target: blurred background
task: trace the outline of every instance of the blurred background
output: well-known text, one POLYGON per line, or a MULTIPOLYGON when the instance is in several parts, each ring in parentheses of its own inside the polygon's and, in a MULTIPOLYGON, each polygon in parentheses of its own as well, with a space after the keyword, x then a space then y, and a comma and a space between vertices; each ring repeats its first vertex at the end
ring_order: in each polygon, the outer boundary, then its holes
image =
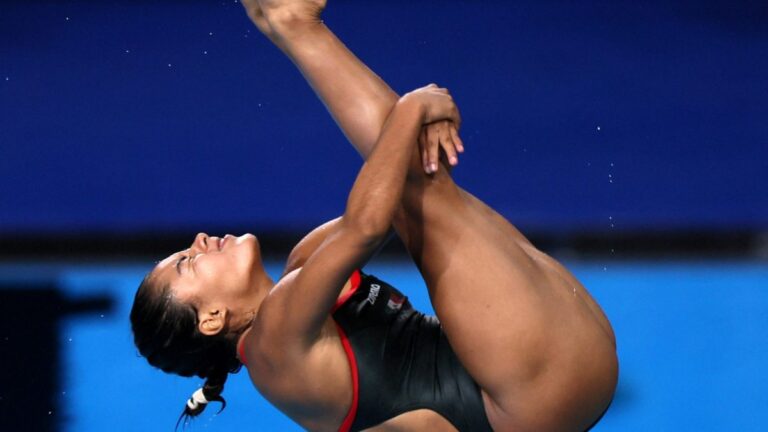
MULTIPOLYGON (((616 327, 622 371, 616 401, 596 431, 701 430, 765 430, 768 426, 768 315, 768 4, 760 1, 413 1, 331 0, 324 21, 374 70, 401 93, 434 81, 451 90, 462 112, 465 152, 454 175, 456 181, 505 215, 540 247, 564 262, 594 294, 616 327)), ((198 380, 170 377, 150 368, 134 349, 127 317, 135 289, 154 262, 190 243, 196 232, 258 234, 275 276, 286 253, 309 229, 340 214, 361 161, 290 62, 251 25, 238 1, 67 1, 7 0, 0 2, 0 306, 0 431, 170 430, 198 380)), ((241 373, 227 383, 228 409, 218 416, 208 413, 189 430, 296 430, 300 429, 266 403, 241 373)), ((395 241, 368 270, 402 289, 420 309, 431 310, 422 281, 395 241)))

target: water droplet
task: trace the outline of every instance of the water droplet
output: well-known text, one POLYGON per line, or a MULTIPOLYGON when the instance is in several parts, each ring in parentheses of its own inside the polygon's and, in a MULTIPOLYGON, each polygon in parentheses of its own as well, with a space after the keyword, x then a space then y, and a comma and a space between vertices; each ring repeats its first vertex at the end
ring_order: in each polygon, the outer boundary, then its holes
POLYGON ((612 223, 610 225, 611 228, 614 228, 615 225, 612 223))
POLYGON ((262 107, 262 104, 260 103, 257 104, 258 107, 262 107))
POLYGON ((104 318, 104 316, 106 315, 102 314, 101 313, 100 318, 104 318))
POLYGON ((48 411, 48 415, 51 415, 52 413, 52 411, 48 411))
POLYGON ((601 127, 599 126, 597 126, 596 130, 599 131, 601 130, 601 127))
POLYGON ((213 32, 209 32, 209 36, 213 36, 213 32))
POLYGON ((168 65, 169 68, 173 66, 172 65, 170 62, 168 65))
POLYGON ((126 48, 125 53, 130 53, 130 51, 131 50, 127 49, 126 48))
POLYGON ((72 342, 73 339, 72 338, 68 338, 68 342, 72 342))
POLYGON ((68 21, 71 19, 69 17, 65 17, 65 20, 68 21))
POLYGON ((608 177, 611 178, 612 176, 612 174, 608 174, 608 177))
POLYGON ((615 251, 614 249, 611 249, 611 252, 612 254, 616 252, 615 251))
POLYGON ((603 271, 607 271, 607 267, 603 267, 603 271))
POLYGON ((203 51, 203 54, 207 55, 208 53, 208 51, 203 51))
POLYGON ((9 77, 5 77, 5 80, 8 81, 11 79, 9 77))
POLYGON ((610 163, 610 166, 613 167, 614 167, 614 163, 610 163))

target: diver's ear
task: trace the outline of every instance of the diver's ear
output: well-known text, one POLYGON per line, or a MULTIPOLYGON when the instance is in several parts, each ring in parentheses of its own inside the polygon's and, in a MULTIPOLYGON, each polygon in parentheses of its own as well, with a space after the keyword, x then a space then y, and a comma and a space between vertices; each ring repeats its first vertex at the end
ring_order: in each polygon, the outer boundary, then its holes
POLYGON ((226 321, 226 309, 221 307, 214 307, 199 311, 198 313, 199 325, 198 324, 199 331, 205 335, 210 336, 216 335, 224 329, 226 321))

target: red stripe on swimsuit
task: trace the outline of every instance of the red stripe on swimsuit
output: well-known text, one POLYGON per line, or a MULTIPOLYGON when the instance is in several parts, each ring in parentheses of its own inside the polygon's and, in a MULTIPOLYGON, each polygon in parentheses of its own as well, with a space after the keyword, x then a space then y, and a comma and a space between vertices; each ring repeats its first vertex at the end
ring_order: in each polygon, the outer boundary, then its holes
MULTIPOLYGON (((345 352, 350 365, 351 374, 353 386, 353 399, 349 411, 342 424, 339 430, 341 432, 348 432, 354 422, 357 411, 359 396, 359 386, 357 362, 347 335, 340 326, 336 324, 337 329, 345 352)), ((332 310, 332 314, 347 301, 357 290, 361 282, 361 275, 359 270, 355 270, 350 279, 351 286, 349 291, 339 298, 337 300, 332 310)), ((237 350, 241 363, 247 366, 247 361, 244 344, 245 340, 244 338, 239 341, 237 350)))
MULTIPOLYGON (((346 334, 337 322, 336 326, 345 352, 350 365, 353 387, 353 399, 348 413, 339 429, 340 432, 349 432, 354 422, 357 411, 359 399, 359 389, 358 368, 356 359, 349 340, 346 334)), ((361 276, 359 271, 355 270, 350 279, 351 287, 347 293, 338 299, 331 313, 333 313, 347 301, 357 290, 361 282, 361 276)))
POLYGON ((245 355, 244 346, 245 338, 243 338, 238 342, 237 351, 240 360, 242 364, 247 365, 247 360, 245 355))

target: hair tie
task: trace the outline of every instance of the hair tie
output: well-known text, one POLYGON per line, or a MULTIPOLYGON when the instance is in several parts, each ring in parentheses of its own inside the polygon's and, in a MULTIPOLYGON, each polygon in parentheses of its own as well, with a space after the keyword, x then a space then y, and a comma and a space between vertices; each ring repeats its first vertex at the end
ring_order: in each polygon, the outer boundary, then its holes
POLYGON ((187 405, 189 409, 193 410, 197 409, 200 404, 208 404, 209 402, 205 396, 202 388, 200 388, 194 392, 191 398, 187 401, 187 405))

